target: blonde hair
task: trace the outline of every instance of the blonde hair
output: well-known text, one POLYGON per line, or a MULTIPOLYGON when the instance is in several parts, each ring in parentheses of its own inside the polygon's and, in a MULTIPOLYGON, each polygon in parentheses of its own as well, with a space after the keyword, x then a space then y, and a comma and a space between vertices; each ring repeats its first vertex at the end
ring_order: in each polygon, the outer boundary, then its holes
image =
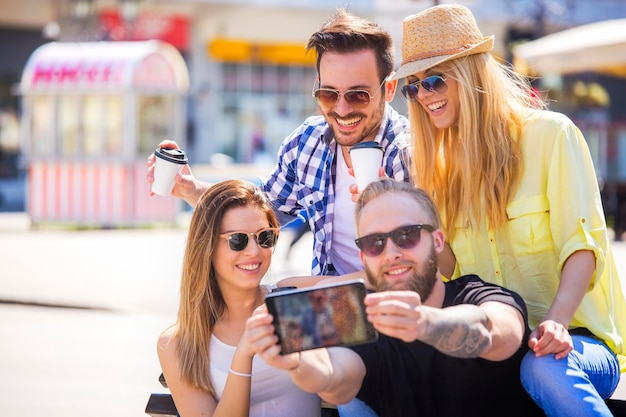
POLYGON ((479 222, 483 209, 489 226, 498 228, 506 219, 506 204, 518 185, 522 167, 522 152, 519 140, 524 124, 524 109, 531 107, 543 107, 544 103, 534 95, 527 80, 496 60, 488 53, 480 53, 449 61, 437 66, 446 76, 457 81, 460 106, 458 124, 444 129, 437 129, 420 103, 409 102, 409 116, 414 147, 413 160, 416 184, 432 196, 440 211, 444 226, 444 233, 452 240, 457 222, 465 224, 479 222), (483 195, 484 200, 476 196, 483 195))
POLYGON ((414 186, 409 183, 388 178, 384 178, 368 184, 359 197, 355 205, 355 219, 358 235, 358 224, 365 206, 373 200, 381 196, 391 193, 404 193, 414 200, 417 204, 426 214, 428 223, 438 230, 441 225, 441 219, 437 208, 434 202, 428 194, 423 190, 414 186))
POLYGON ((247 181, 237 180, 228 180, 214 185, 201 196, 192 216, 185 249, 180 290, 180 303, 177 321, 177 351, 181 373, 181 379, 215 396, 215 391, 210 381, 209 374, 210 359, 209 354, 210 338, 216 322, 223 316, 227 308, 218 284, 214 268, 214 255, 221 231, 221 222, 226 212, 234 208, 250 206, 258 207, 266 216, 270 227, 279 227, 274 213, 264 194, 255 186, 247 181))

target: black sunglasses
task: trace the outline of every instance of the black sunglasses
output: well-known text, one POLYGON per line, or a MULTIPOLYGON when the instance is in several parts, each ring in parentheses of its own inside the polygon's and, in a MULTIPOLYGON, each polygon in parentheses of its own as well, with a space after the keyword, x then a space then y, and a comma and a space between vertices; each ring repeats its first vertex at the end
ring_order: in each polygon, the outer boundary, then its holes
POLYGON ((439 75, 435 75, 424 78, 423 80, 404 85, 401 90, 406 99, 413 102, 418 102, 418 92, 420 85, 429 92, 444 94, 447 90, 446 78, 439 75))
POLYGON ((418 225, 401 226, 387 233, 378 233, 364 236, 355 240, 356 245, 366 256, 373 257, 380 255, 385 249, 387 238, 390 238, 396 246, 402 249, 410 249, 414 247, 420 242, 421 230, 423 229, 433 233, 434 227, 427 224, 416 224, 418 225))
POLYGON ((353 89, 342 92, 341 91, 327 88, 321 88, 315 89, 315 87, 319 81, 317 78, 314 85, 314 89, 312 95, 321 107, 329 108, 336 105, 341 95, 342 95, 348 104, 354 108, 359 109, 367 107, 370 103, 371 99, 377 95, 386 81, 386 79, 383 81, 374 94, 369 93, 367 90, 353 89))
POLYGON ((265 228, 267 229, 262 229, 256 232, 232 232, 221 234, 220 237, 225 238, 228 242, 230 249, 234 251, 241 251, 245 249, 249 242, 249 236, 253 236, 258 245, 262 248, 271 248, 275 246, 279 232, 279 228, 265 228))

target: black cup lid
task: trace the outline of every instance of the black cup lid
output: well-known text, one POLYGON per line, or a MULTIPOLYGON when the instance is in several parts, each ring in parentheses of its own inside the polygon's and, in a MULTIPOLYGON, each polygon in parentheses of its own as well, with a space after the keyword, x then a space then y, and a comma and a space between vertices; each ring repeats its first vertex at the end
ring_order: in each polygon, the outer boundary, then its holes
POLYGON ((157 148, 155 151, 155 155, 158 157, 171 162, 182 164, 187 164, 187 158, 185 154, 182 150, 178 149, 171 149, 157 148))
POLYGON ((350 148, 350 152, 354 149, 373 148, 378 149, 382 149, 382 147, 378 142, 374 141, 363 141, 365 142, 360 142, 354 145, 350 148))

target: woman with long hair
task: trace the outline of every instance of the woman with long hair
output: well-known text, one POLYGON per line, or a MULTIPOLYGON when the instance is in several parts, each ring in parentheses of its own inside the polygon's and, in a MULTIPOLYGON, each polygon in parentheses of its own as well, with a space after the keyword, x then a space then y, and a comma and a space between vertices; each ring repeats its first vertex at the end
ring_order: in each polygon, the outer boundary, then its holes
POLYGON ((453 260, 441 269, 450 278, 474 273, 486 281, 502 285, 520 294, 527 304, 532 332, 528 341, 529 351, 522 362, 521 375, 524 387, 549 416, 611 416, 603 400, 612 394, 626 365, 626 305, 611 250, 595 172, 588 148, 581 132, 566 116, 548 110, 526 79, 492 56, 494 37, 483 37, 471 12, 463 6, 450 4, 433 7, 405 19, 403 24, 402 63, 394 78, 407 78, 401 92, 408 98, 410 123, 414 148, 413 160, 416 185, 425 190, 433 197, 442 215, 444 229, 453 253, 443 259, 453 260))
POLYGON ((252 347, 254 328, 246 329, 246 322, 256 308, 262 305, 269 288, 260 283, 269 268, 273 249, 279 234, 278 224, 273 211, 262 192, 252 184, 242 180, 229 180, 214 185, 202 195, 192 216, 184 255, 180 294, 180 304, 176 323, 163 332, 158 341, 158 354, 162 369, 180 416, 185 417, 216 416, 319 416, 321 408, 319 397, 302 391, 293 384, 287 373, 268 366, 262 359, 255 357, 252 347))

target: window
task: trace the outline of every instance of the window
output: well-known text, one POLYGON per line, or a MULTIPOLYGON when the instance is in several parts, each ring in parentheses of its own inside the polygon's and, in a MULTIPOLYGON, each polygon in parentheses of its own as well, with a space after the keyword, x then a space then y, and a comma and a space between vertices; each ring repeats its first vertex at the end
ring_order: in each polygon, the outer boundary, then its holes
POLYGON ((212 142, 215 152, 225 153, 241 162, 255 161, 254 148, 255 140, 261 131, 264 139, 264 153, 273 159, 282 140, 307 117, 317 113, 317 107, 310 94, 316 73, 315 66, 279 66, 273 65, 224 63, 222 70, 223 78, 213 102, 219 109, 209 138, 212 142))
POLYGON ((34 157, 48 157, 54 155, 56 148, 55 144, 56 140, 52 122, 54 117, 53 110, 53 96, 34 96, 32 100, 31 134, 30 135, 31 139, 30 148, 34 157))
POLYGON ((175 120, 174 107, 174 98, 167 96, 143 96, 138 98, 138 137, 139 141, 138 146, 138 154, 149 154, 154 151, 160 142, 166 139, 172 139, 173 132, 170 131, 170 127, 174 125, 175 120))
POLYGON ((81 98, 76 95, 59 96, 58 115, 58 133, 59 143, 58 154, 62 157, 71 157, 78 156, 80 152, 80 145, 82 137, 82 129, 83 119, 81 111, 81 98))

